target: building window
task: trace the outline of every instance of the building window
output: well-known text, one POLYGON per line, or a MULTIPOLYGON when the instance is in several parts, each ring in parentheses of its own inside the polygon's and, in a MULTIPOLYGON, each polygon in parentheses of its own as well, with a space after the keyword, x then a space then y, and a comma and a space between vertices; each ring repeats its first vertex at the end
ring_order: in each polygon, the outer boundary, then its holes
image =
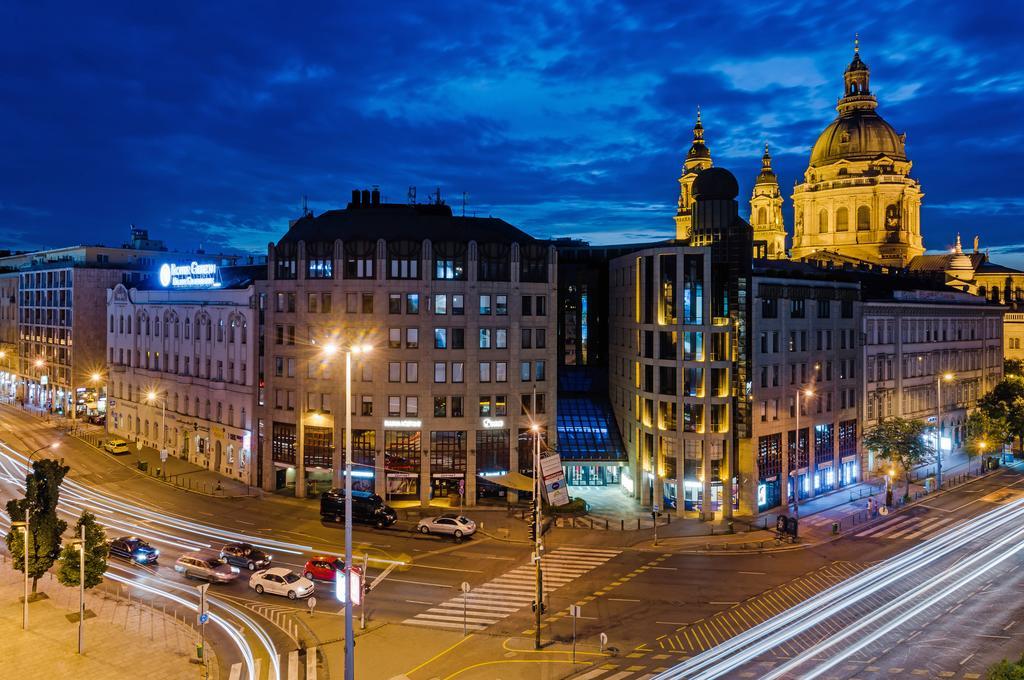
POLYGON ((434 362, 434 383, 446 383, 446 368, 447 366, 445 362, 434 362))
POLYGON ((510 455, 510 435, 508 429, 502 430, 480 430, 476 432, 476 449, 477 471, 482 472, 497 472, 508 471, 510 455))
POLYGON ((402 310, 402 295, 393 293, 389 295, 389 303, 388 310, 389 314, 400 314, 402 310))
POLYGON ((845 232, 849 230, 849 210, 845 207, 839 207, 836 212, 836 232, 845 232))
POLYGON ((288 464, 295 464, 296 460, 296 427, 294 424, 273 422, 272 427, 272 461, 288 464))
POLYGON ((418 314, 419 310, 419 295, 415 293, 406 294, 406 314, 418 314))
POLYGON ((495 295, 495 315, 507 315, 508 313, 507 295, 495 295))
POLYGON ((451 417, 464 417, 464 400, 462 396, 451 396, 451 417))
POLYGON ((479 300, 479 315, 490 315, 492 310, 491 303, 491 295, 480 295, 479 300))
POLYGON ((452 362, 451 369, 451 379, 452 383, 464 383, 464 362, 452 362))
POLYGON ((415 328, 406 328, 406 348, 411 349, 418 349, 418 330, 420 329, 413 327, 415 328))
POLYGON ((418 362, 406 362, 405 368, 406 370, 406 383, 414 383, 418 382, 418 362))
POLYGON ((460 316, 464 314, 464 295, 460 294, 453 294, 451 302, 451 314, 460 316))
POLYGON ((482 417, 488 417, 492 415, 492 405, 490 396, 479 396, 479 415, 482 417))
POLYGON ((434 396, 434 417, 447 417, 447 398, 443 396, 434 396))
POLYGON ((491 329, 481 328, 479 331, 479 349, 491 349, 491 329))
POLYGON ((432 431, 430 437, 430 466, 431 472, 465 472, 466 468, 467 440, 465 431, 432 431))
POLYGON ((857 213, 857 227, 858 231, 867 231, 871 229, 870 209, 867 205, 858 206, 857 213))

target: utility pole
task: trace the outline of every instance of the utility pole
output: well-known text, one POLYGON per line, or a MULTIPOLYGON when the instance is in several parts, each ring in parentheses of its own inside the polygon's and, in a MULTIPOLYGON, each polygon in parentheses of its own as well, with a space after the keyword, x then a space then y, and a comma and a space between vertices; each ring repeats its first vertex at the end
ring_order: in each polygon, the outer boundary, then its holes
POLYGON ((534 434, 534 459, 533 463, 534 483, 534 505, 533 510, 534 534, 534 555, 536 576, 535 639, 535 649, 541 649, 541 624, 543 605, 543 582, 541 558, 541 536, 540 511, 541 507, 540 464, 540 430, 539 425, 535 424, 531 428, 534 434))
POLYGON ((81 534, 79 548, 80 557, 79 564, 80 569, 79 574, 80 590, 78 641, 78 652, 80 655, 84 653, 84 616, 85 612, 84 599, 85 588, 84 584, 85 578, 85 561, 86 539, 86 526, 83 521, 81 528, 81 534))

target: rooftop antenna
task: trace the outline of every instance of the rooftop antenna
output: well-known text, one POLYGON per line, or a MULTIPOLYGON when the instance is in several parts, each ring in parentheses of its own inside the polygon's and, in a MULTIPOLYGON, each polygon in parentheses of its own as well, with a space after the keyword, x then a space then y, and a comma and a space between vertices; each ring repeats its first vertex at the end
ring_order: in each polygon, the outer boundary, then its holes
POLYGON ((410 185, 407 192, 407 199, 409 204, 412 205, 416 204, 416 186, 410 185))
POLYGON ((435 203, 436 205, 440 205, 442 204, 440 188, 439 185, 436 189, 435 194, 435 203))
POLYGON ((462 217, 465 217, 466 211, 466 207, 468 199, 468 192, 464 191, 462 197, 462 217))
POLYGON ((303 193, 302 198, 301 207, 303 216, 309 216, 310 214, 308 203, 308 196, 303 193))

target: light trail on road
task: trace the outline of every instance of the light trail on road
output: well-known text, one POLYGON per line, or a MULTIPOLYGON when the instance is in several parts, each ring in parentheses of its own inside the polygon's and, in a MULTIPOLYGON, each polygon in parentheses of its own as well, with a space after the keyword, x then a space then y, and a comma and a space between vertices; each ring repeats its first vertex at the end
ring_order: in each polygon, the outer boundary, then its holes
MULTIPOLYGON (((917 573, 962 549, 970 542, 1008 527, 1016 529, 1024 518, 1024 499, 1018 499, 945 531, 915 547, 880 563, 841 583, 818 594, 782 613, 656 676, 653 680, 709 680, 713 678, 728 677, 739 668, 825 620, 843 613, 883 588, 906 586, 908 576, 917 573)), ((998 564, 1024 547, 1024 528, 997 539, 992 546, 980 552, 998 564)), ((955 562, 937 574, 929 576, 929 582, 940 578, 943 582, 960 574, 962 562, 955 562)), ((914 591, 899 597, 904 607, 914 591)), ((789 669, 795 668, 812 658, 801 654, 803 660, 789 669)), ((968 580, 969 576, 954 583, 958 589, 968 580)), ((801 671, 800 677, 816 677, 801 671)), ((773 672, 772 678, 783 677, 779 672, 773 672)), ((933 598, 928 606, 942 598, 933 598)), ((973 557, 965 561, 974 564, 973 557)))

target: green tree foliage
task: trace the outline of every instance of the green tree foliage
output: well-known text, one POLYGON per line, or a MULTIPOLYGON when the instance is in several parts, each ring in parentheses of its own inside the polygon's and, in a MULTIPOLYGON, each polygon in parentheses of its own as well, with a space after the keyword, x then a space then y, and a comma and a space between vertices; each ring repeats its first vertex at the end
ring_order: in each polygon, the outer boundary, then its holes
POLYGON ((905 497, 909 495, 911 471, 916 467, 931 462, 934 457, 934 449, 924 435, 928 427, 923 420, 891 417, 884 420, 864 435, 864 446, 877 452, 878 458, 889 462, 904 473, 906 485, 905 497))
POLYGON ((1021 659, 1016 663, 1005 660, 992 665, 988 670, 986 674, 986 680, 1024 680, 1024 654, 1021 659))
MULTIPOLYGON (((85 529, 85 588, 92 588, 102 583, 107 564, 108 548, 104 529, 97 523, 94 515, 84 510, 75 527, 75 536, 80 539, 83 525, 85 529)), ((63 584, 69 586, 79 586, 80 555, 77 547, 69 545, 64 547, 61 555, 57 573, 58 580, 63 584)))
MULTIPOLYGON (((29 519, 28 573, 32 579, 32 592, 36 592, 38 581, 56 561, 61 551, 61 537, 68 525, 58 517, 56 509, 59 497, 59 487, 70 468, 55 460, 44 459, 33 462, 33 471, 26 476, 25 498, 8 501, 6 508, 12 522, 24 522, 27 515, 29 519)), ((25 571, 25 560, 24 532, 19 528, 12 528, 5 538, 12 557, 12 564, 17 570, 25 571)))
POLYGON ((966 423, 967 437, 965 449, 969 457, 980 456, 1000 451, 1003 445, 1008 438, 1005 419, 991 417, 984 409, 976 409, 969 416, 966 423))
POLYGON ((1024 360, 1016 359, 1004 359, 1004 375, 1007 377, 1016 377, 1014 378, 1024 379, 1024 360))
POLYGON ((1016 438, 1019 442, 1024 436, 1024 373, 1018 377, 1006 377, 994 386, 991 391, 979 400, 978 405, 981 411, 994 420, 1001 420, 1005 425, 1008 438, 1016 438))

